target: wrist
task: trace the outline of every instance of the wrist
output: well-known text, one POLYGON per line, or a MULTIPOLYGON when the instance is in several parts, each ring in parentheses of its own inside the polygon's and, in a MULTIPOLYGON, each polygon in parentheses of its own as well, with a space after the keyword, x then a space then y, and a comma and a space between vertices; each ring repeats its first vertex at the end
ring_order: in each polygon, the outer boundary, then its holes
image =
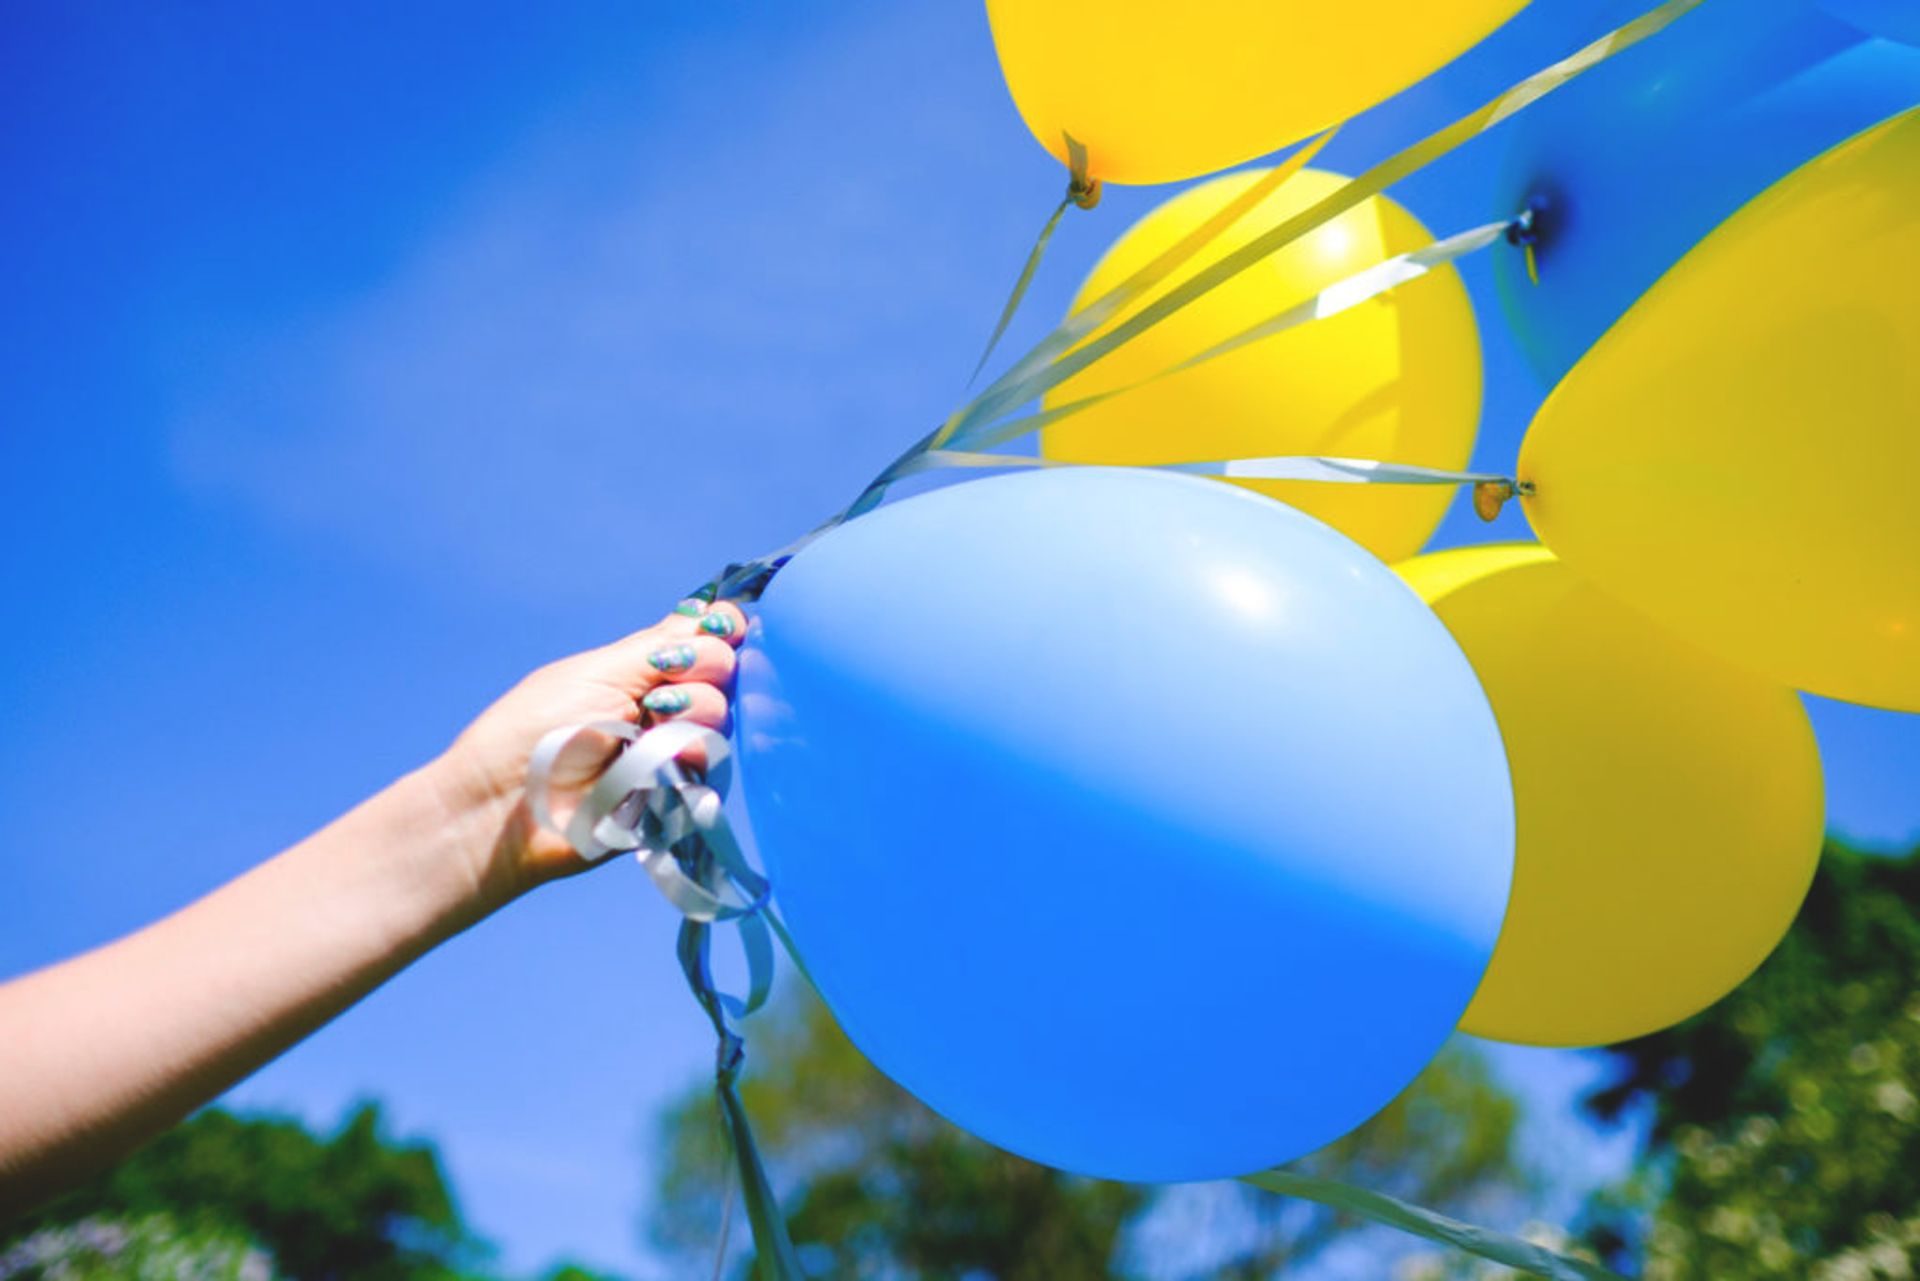
POLYGON ((368 805, 386 831, 382 846, 399 854, 406 895, 438 936, 447 938, 478 922, 532 887, 520 882, 507 846, 512 814, 518 800, 483 788, 458 754, 450 751, 396 780, 368 805))

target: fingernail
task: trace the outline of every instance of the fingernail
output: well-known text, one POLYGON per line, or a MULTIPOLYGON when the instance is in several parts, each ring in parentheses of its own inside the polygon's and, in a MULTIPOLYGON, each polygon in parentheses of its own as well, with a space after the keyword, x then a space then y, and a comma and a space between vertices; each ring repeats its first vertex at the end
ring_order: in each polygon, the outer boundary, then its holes
POLYGON ((716 637, 728 637, 736 630, 733 618, 730 612, 716 610, 702 617, 699 625, 701 630, 716 637))
POLYGON ((659 649, 650 654, 647 661, 658 671, 665 673, 676 673, 684 671, 691 667, 697 658, 693 646, 682 644, 659 649))
POLYGON ((692 705, 692 696, 687 690, 673 687, 660 687, 649 692, 642 698, 642 703, 648 710, 660 714, 675 714, 686 711, 692 705))
POLYGON ((706 606, 704 602, 696 598, 688 598, 680 601, 674 608, 672 612, 678 615, 688 617, 698 617, 705 612, 706 606))

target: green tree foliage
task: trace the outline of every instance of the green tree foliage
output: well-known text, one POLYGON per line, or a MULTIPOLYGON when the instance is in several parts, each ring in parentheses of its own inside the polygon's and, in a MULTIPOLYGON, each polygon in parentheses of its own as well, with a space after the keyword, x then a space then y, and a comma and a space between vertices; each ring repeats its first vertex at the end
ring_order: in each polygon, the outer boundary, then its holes
POLYGON ((1900 858, 1874 857, 1830 842, 1803 911, 1785 941, 1754 977, 1713 1008, 1673 1029, 1607 1050, 1618 1076, 1587 1103, 1604 1120, 1644 1108, 1652 1120, 1648 1152, 1635 1181, 1600 1208, 1593 1236, 1620 1264, 1639 1266, 1648 1281, 1743 1281, 1747 1278, 1810 1277, 1820 1281, 1859 1281, 1920 1276, 1920 917, 1920 848, 1900 858))
MULTIPOLYGON (((819 1002, 807 995, 753 1022, 751 1064, 742 1092, 795 1237, 813 1275, 833 1281, 1081 1281, 1124 1276, 1143 1254, 1153 1254, 1152 1274, 1254 1279, 1272 1277, 1318 1253, 1357 1226, 1316 1207, 1230 1183, 1170 1191, 1073 1178, 994 1149, 942 1121, 866 1064, 819 1002), (1147 1237, 1185 1243, 1182 1249, 1156 1248, 1147 1237)), ((1472 1052, 1456 1046, 1375 1121, 1308 1161, 1315 1172, 1349 1179, 1441 1207, 1462 1210, 1512 1192, 1519 1182, 1512 1153, 1517 1107, 1472 1052)), ((651 1234, 660 1247, 689 1261, 712 1256, 726 1199, 728 1161, 710 1089, 700 1085, 665 1115, 651 1234)))
MULTIPOLYGON (((0 1225, 0 1255, 29 1259, 28 1247, 43 1254, 63 1240, 73 1245, 64 1276, 146 1276, 145 1253, 169 1244, 216 1254, 222 1249, 255 1250, 271 1259, 271 1274, 301 1281, 439 1281, 468 1275, 464 1267, 485 1253, 456 1211, 437 1154, 429 1144, 398 1144, 384 1136, 376 1105, 357 1108, 330 1137, 318 1137, 293 1120, 242 1116, 216 1109, 204 1111, 167 1133, 104 1176, 15 1222, 0 1225)), ((36 1266, 40 1275, 64 1275, 44 1258, 36 1266)), ((260 1264, 250 1263, 236 1275, 256 1276, 260 1264)), ((22 1263, 21 1278, 35 1276, 22 1263)))
POLYGON ((215 1230, 184 1231, 168 1217, 156 1215, 127 1222, 98 1219, 38 1228, 0 1251, 0 1281, 277 1281, 270 1257, 243 1239, 215 1230))

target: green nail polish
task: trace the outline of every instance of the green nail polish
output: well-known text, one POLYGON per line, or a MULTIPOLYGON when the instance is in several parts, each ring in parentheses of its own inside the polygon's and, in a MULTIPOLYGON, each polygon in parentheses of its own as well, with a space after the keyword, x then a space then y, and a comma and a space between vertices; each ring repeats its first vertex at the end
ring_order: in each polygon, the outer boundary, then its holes
POLYGON ((671 687, 661 687, 649 692, 642 700, 644 706, 650 711, 661 714, 675 714, 686 711, 692 704, 692 696, 687 690, 671 687))
POLYGON ((701 631, 719 637, 727 637, 733 633, 735 626, 732 615, 722 611, 715 611, 705 615, 700 622, 701 631))
POLYGON ((665 673, 677 673, 689 669, 695 662, 696 654, 692 646, 683 644, 661 648, 650 654, 647 661, 658 671, 665 673))
POLYGON ((705 603, 695 598, 687 598, 679 602, 674 608, 672 612, 677 615, 688 617, 698 617, 704 613, 706 609, 705 603))

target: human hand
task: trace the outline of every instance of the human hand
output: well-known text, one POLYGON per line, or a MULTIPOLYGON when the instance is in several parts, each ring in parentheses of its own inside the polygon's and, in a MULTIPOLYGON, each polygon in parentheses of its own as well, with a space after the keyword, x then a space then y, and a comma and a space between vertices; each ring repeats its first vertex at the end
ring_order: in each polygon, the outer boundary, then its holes
MULTIPOLYGON (((540 737, 559 726, 597 721, 654 724, 681 719, 724 731, 729 713, 727 695, 747 621, 737 606, 686 601, 658 623, 611 644, 551 663, 532 672, 475 719, 442 757, 424 772, 434 777, 450 822, 460 826, 459 847, 469 859, 476 908, 484 914, 541 883, 582 870, 587 865, 561 836, 537 826, 527 805, 524 786, 530 756, 540 737)), ((561 791, 586 787, 622 745, 610 741, 603 750, 568 754, 555 766, 553 783, 561 791)))

